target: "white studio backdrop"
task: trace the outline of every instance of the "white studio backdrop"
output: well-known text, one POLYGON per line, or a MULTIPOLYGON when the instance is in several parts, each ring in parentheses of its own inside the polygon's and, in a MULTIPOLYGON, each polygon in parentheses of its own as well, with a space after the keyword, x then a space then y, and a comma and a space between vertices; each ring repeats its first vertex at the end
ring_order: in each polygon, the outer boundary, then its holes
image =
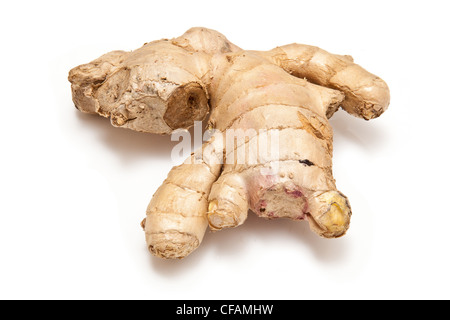
POLYGON ((449 115, 448 82, 450 49, 446 33, 450 28, 446 1, 378 1, 374 3, 355 1, 230 1, 225 2, 197 1, 94 1, 60 2, 54 1, 2 3, 0 25, 2 32, 0 81, 2 126, 0 237, 0 299, 372 299, 449 298, 449 242, 450 210, 447 205, 449 173, 449 115), (338 188, 349 197, 353 211, 350 229, 343 238, 332 240, 322 239, 310 232, 307 223, 284 220, 266 221, 250 215, 243 227, 207 234, 200 248, 183 261, 166 261, 153 257, 147 251, 140 222, 144 217, 147 204, 174 164, 169 155, 176 144, 170 137, 139 133, 112 127, 107 119, 82 114, 73 107, 67 74, 71 68, 90 61, 111 50, 132 50, 151 40, 176 37, 194 25, 218 30, 241 48, 263 50, 294 42, 315 45, 334 53, 353 55, 356 63, 386 80, 391 90, 391 107, 378 119, 366 122, 340 111, 331 120, 334 131, 334 174, 338 188))

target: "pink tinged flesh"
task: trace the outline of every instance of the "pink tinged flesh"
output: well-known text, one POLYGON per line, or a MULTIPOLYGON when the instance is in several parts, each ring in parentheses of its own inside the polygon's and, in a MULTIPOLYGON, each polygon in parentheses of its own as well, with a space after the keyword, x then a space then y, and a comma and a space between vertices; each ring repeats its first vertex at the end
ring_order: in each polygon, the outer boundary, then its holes
POLYGON ((255 209, 255 213, 260 216, 265 218, 272 219, 283 217, 287 217, 291 218, 295 220, 304 220, 309 209, 306 197, 300 188, 296 186, 294 188, 290 187, 291 188, 281 187, 283 188, 279 191, 283 190, 285 195, 287 196, 285 200, 287 203, 291 203, 291 206, 295 208, 295 201, 299 207, 295 211, 296 213, 286 215, 286 213, 280 212, 277 210, 273 210, 274 203, 271 203, 272 200, 266 198, 268 192, 277 192, 277 187, 274 185, 270 185, 272 186, 265 188, 266 192, 259 193, 263 199, 260 198, 256 203, 255 209), (268 208, 271 211, 267 212, 268 208))
POLYGON ((292 191, 285 189, 285 192, 289 195, 294 197, 295 198, 303 197, 303 193, 299 190, 294 190, 292 191))

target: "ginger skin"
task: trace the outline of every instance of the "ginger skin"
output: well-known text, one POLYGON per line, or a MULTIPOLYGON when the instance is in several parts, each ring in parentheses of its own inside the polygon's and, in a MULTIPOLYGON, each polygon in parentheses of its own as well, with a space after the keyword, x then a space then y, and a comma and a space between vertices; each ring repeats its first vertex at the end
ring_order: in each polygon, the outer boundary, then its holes
POLYGON ((132 52, 112 51, 89 63, 72 69, 69 74, 75 106, 81 111, 109 117, 114 126, 145 132, 168 134, 179 128, 186 129, 209 116, 209 127, 225 134, 229 130, 255 130, 255 134, 233 149, 236 153, 248 149, 251 142, 260 142, 264 133, 277 132, 281 143, 276 157, 256 157, 256 163, 241 163, 227 159, 229 151, 214 137, 204 144, 202 158, 198 160, 195 153, 181 165, 173 168, 154 195, 147 209, 147 216, 143 223, 148 248, 155 255, 165 258, 183 258, 199 247, 208 226, 213 230, 239 226, 246 220, 248 209, 266 219, 285 217, 296 220, 307 220, 312 230, 322 237, 333 238, 343 236, 349 227, 351 210, 347 197, 337 190, 332 174, 332 131, 328 119, 341 107, 350 114, 368 120, 380 116, 389 106, 389 89, 384 81, 355 64, 350 56, 334 55, 316 47, 298 44, 291 44, 263 52, 242 50, 216 31, 204 28, 192 28, 178 38, 151 42, 132 52))

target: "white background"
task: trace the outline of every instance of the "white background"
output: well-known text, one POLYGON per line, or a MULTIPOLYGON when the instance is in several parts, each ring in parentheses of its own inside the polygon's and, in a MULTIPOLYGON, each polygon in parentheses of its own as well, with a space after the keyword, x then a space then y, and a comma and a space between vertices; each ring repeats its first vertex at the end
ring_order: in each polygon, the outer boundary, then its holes
POLYGON ((446 1, 159 1, 45 1, 1 2, 1 51, 0 104, 1 110, 0 299, 378 299, 449 299, 450 273, 449 238, 450 220, 449 197, 449 93, 450 55, 448 33, 450 26, 446 1), (349 197, 353 211, 351 227, 346 236, 335 240, 322 239, 310 232, 307 223, 286 220, 266 221, 251 215, 242 227, 217 233, 208 232, 200 248, 183 261, 165 261, 151 256, 146 250, 144 234, 139 225, 149 200, 172 166, 170 137, 138 133, 112 127, 107 119, 82 114, 73 107, 67 74, 70 69, 115 49, 132 50, 151 40, 176 37, 192 26, 203 26, 218 30, 241 48, 264 50, 294 42, 315 45, 334 53, 351 54, 357 63, 383 78, 391 86, 391 108, 377 120, 366 122, 339 111, 331 121, 334 129, 334 173, 339 189, 349 197))

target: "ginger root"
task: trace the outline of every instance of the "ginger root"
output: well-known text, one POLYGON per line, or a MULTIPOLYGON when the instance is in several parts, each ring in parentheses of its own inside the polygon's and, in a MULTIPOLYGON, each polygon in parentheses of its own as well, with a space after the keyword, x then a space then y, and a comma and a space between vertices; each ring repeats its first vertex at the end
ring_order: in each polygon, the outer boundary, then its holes
POLYGON ((178 38, 153 41, 132 52, 112 51, 91 62, 72 69, 69 74, 75 106, 81 111, 109 117, 114 126, 150 133, 169 134, 178 129, 186 129, 209 116, 209 127, 220 132, 203 145, 200 157, 195 153, 181 165, 173 168, 150 202, 143 224, 148 248, 155 255, 165 258, 183 258, 198 247, 208 226, 213 230, 240 226, 245 220, 249 210, 264 218, 271 219, 285 217, 296 220, 307 220, 312 230, 322 237, 332 238, 342 236, 349 227, 351 210, 347 197, 337 190, 332 174, 332 131, 328 119, 341 107, 350 114, 368 120, 380 116, 389 106, 389 89, 385 82, 353 62, 352 57, 332 54, 316 47, 298 44, 291 44, 263 52, 242 50, 216 31, 204 28, 192 28, 178 38), (250 146, 255 142, 274 146, 275 142, 262 141, 266 134, 276 132, 279 143, 276 155, 261 156, 250 146), (242 130, 248 133, 245 139, 229 148, 225 148, 223 140, 229 130, 242 130), (238 161, 235 155, 242 151, 254 161, 238 161))

